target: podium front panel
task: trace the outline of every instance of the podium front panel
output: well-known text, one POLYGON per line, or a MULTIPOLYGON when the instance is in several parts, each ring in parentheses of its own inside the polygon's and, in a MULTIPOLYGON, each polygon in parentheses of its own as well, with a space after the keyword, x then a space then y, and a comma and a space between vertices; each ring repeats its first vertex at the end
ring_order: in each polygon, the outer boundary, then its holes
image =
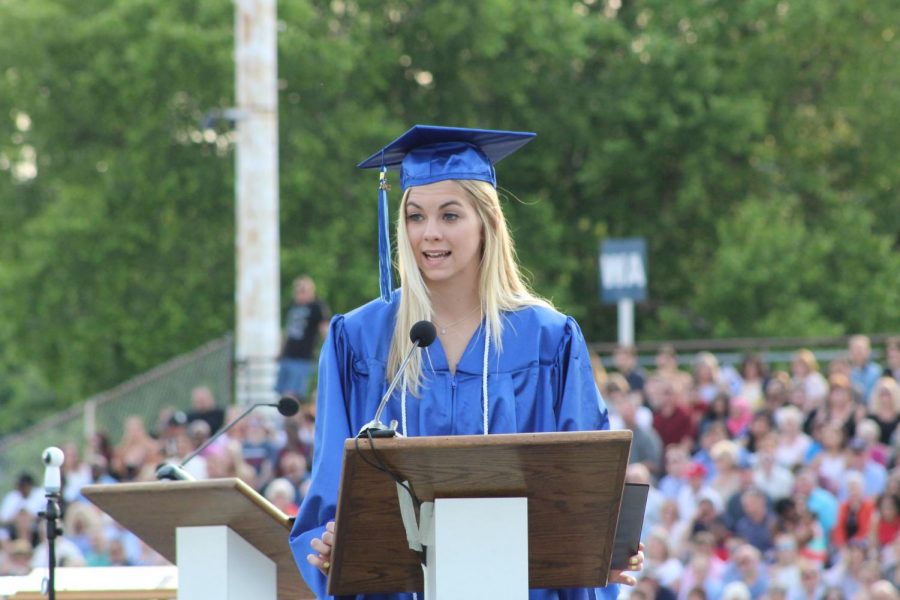
POLYGON ((446 498, 522 497, 528 498, 529 543, 529 588, 599 587, 606 585, 632 436, 630 431, 573 432, 346 440, 336 521, 336 536, 328 592, 333 595, 423 591, 424 585, 419 555, 408 548, 394 480, 376 467, 381 460, 388 469, 409 482, 420 502, 446 498))

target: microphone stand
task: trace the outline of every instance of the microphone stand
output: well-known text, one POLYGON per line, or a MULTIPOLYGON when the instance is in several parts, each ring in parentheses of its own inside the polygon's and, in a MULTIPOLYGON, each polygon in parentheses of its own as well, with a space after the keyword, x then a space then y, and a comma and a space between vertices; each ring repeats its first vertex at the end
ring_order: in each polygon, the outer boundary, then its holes
POLYGON ((373 419, 362 427, 356 438, 389 438, 398 436, 396 420, 392 420, 390 427, 381 422, 381 416, 394 390, 401 380, 406 367, 417 349, 428 347, 434 340, 436 336, 436 330, 434 324, 429 321, 419 321, 413 325, 410 331, 410 339, 412 346, 401 363, 387 391, 382 397, 373 419))
POLYGON ((256 408, 262 406, 269 406, 277 408, 280 414, 287 417, 294 415, 299 411, 300 406, 298 401, 289 397, 284 397, 277 403, 255 403, 246 408, 241 414, 219 430, 214 433, 198 447, 177 464, 166 463, 160 466, 156 472, 157 478, 161 480, 174 480, 191 481, 195 479, 183 468, 186 464, 232 428, 252 411, 256 408))
POLYGON ((61 516, 60 503, 60 494, 57 492, 51 492, 46 494, 47 501, 46 510, 39 513, 39 517, 46 519, 46 537, 48 545, 49 560, 48 565, 48 577, 46 581, 46 590, 43 591, 48 595, 49 600, 55 600, 55 596, 56 540, 57 536, 62 534, 63 530, 59 522, 61 516))
POLYGON ((44 484, 45 495, 47 500, 46 510, 39 513, 38 517, 46 520, 46 537, 49 555, 48 568, 48 577, 42 582, 43 592, 47 594, 51 600, 55 600, 56 538, 63 533, 62 527, 59 521, 62 515, 60 505, 62 490, 62 481, 60 468, 64 462, 64 453, 57 447, 48 447, 42 454, 42 460, 45 465, 44 484))
POLYGON ((383 396, 372 420, 363 426, 357 436, 359 438, 388 438, 397 436, 397 421, 393 420, 389 426, 381 422, 381 416, 392 394, 402 377, 403 372, 419 345, 419 341, 414 341, 412 347, 401 364, 387 391, 383 396))

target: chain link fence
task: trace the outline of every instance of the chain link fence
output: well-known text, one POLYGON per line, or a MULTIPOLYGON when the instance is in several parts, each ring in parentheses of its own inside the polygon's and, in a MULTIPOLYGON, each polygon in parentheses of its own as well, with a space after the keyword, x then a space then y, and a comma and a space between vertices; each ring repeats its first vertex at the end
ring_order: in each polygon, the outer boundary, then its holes
POLYGON ((91 435, 101 432, 107 435, 111 444, 118 443, 123 431, 123 424, 129 416, 138 416, 143 420, 148 431, 155 431, 161 409, 168 407, 186 412, 190 407, 192 389, 203 384, 212 390, 220 406, 233 405, 234 355, 233 337, 229 334, 161 365, 110 390, 94 396, 19 433, 0 439, 0 491, 13 488, 20 472, 28 471, 39 481, 44 468, 40 458, 44 448, 74 442, 83 452, 91 435))

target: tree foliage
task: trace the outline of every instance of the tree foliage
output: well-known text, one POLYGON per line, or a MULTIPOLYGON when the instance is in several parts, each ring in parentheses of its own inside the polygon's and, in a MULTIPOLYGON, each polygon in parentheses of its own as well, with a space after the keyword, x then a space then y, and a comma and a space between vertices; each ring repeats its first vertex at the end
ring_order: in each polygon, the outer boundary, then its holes
MULTIPOLYGON (((597 250, 607 236, 646 236, 650 251, 650 300, 637 313, 638 335, 643 338, 808 334, 897 330, 900 232, 900 114, 900 4, 798 0, 667 0, 518 2, 514 0, 299 0, 279 3, 280 152, 283 281, 308 271, 334 309, 342 312, 376 295, 374 177, 353 165, 415 122, 534 130, 537 140, 497 168, 521 259, 539 291, 580 320, 590 339, 611 339, 615 331, 614 311, 598 303, 597 250)), ((0 283, 1 401, 52 408, 97 391, 224 332, 233 322, 234 250, 233 136, 226 122, 204 129, 204 114, 233 105, 233 6, 223 0, 180 2, 152 0, 0 0, 0 283)))

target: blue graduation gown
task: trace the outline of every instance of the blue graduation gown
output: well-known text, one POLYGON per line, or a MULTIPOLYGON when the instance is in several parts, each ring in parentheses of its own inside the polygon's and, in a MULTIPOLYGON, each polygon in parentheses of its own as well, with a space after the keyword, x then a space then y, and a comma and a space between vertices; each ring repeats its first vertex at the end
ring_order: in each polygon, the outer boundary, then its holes
MULTIPOLYGON (((391 304, 376 300, 345 315, 334 317, 321 352, 318 382, 316 433, 311 485, 290 534, 290 546, 302 575, 318 598, 326 598, 326 578, 306 561, 312 538, 321 537, 326 523, 335 517, 344 441, 356 435, 360 428, 371 420, 388 385, 385 372, 400 294, 395 291, 391 304)), ((488 371, 489 433, 541 432, 609 429, 607 412, 595 384, 586 344, 575 320, 544 307, 530 307, 504 314, 503 351, 497 354, 495 341, 491 340, 488 371)), ((408 394, 406 404, 408 436, 483 434, 482 381, 485 333, 482 327, 474 334, 457 366, 455 374, 451 373, 439 338, 423 352, 423 384, 418 398, 408 394)), ((582 600, 618 597, 618 585, 596 589, 530 590, 530 600, 582 600)), ((401 421, 400 391, 395 391, 383 414, 382 422, 401 421)), ((358 596, 370 600, 412 600, 412 594, 358 596)))

